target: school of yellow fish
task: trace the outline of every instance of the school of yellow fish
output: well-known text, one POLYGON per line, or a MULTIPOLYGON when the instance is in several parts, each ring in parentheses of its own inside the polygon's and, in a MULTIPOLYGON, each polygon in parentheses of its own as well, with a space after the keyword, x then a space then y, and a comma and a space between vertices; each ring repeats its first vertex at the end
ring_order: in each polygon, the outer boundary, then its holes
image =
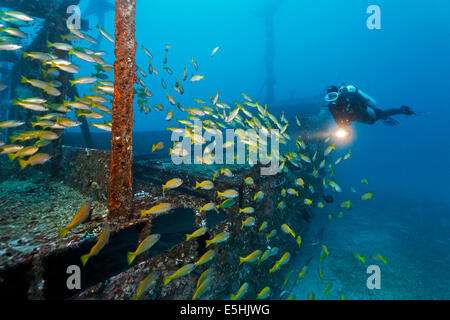
MULTIPOLYGON (((74 116, 98 120, 112 114, 112 110, 106 105, 114 92, 114 83, 105 80, 115 70, 102 57, 108 54, 102 51, 95 52, 82 46, 74 46, 70 43, 96 43, 96 39, 78 30, 68 28, 68 33, 57 43, 48 42, 48 52, 23 52, 23 58, 37 60, 42 63, 41 79, 22 78, 23 84, 37 89, 41 93, 35 97, 22 97, 14 100, 13 105, 36 112, 36 120, 30 123, 31 128, 10 137, 11 143, 1 142, 0 154, 7 154, 11 161, 18 160, 20 168, 42 164, 51 159, 51 155, 38 151, 62 136, 62 130, 79 126, 81 122, 70 118, 74 116), (67 99, 59 89, 64 85, 56 80, 61 73, 73 74, 75 79, 70 81, 71 86, 93 85, 92 94, 67 99), (91 76, 78 77, 80 60, 93 65, 96 73, 91 76), (69 60, 59 59, 55 53, 66 51, 69 60), (57 98, 61 103, 50 103, 57 98)), ((178 108, 187 117, 176 121, 180 126, 166 127, 169 131, 180 132, 194 143, 206 145, 206 141, 199 132, 207 132, 222 137, 222 129, 234 129, 239 142, 246 146, 247 151, 262 151, 263 145, 257 143, 246 134, 245 130, 253 129, 260 134, 268 134, 273 128, 279 144, 286 145, 292 139, 288 132, 289 124, 283 113, 279 119, 269 112, 267 105, 262 106, 246 94, 242 94, 244 100, 233 107, 220 100, 220 90, 206 99, 194 99, 198 107, 186 108, 180 104, 174 94, 166 94, 169 104, 178 108)), ((322 155, 312 151, 301 137, 297 137, 294 150, 281 155, 274 151, 266 157, 281 162, 280 172, 289 172, 288 163, 296 168, 302 168, 304 173, 318 179, 320 169, 333 178, 335 166, 351 157, 351 150, 344 156, 332 162, 329 156, 337 146, 329 144, 331 136, 323 142, 328 145, 322 155)), ((150 75, 160 76, 162 90, 168 90, 168 79, 175 73, 168 65, 169 44, 165 47, 163 69, 167 72, 166 79, 152 65, 153 55, 142 45, 142 49, 148 58, 148 72, 137 66, 136 94, 138 106, 145 113, 151 112, 147 102, 153 96, 143 80, 150 75)), ((14 51, 23 49, 17 40, 28 37, 18 27, 7 27, 18 21, 24 24, 34 20, 21 12, 2 12, 0 19, 0 51, 14 51)), ((323 209, 327 206, 321 201, 315 202, 315 191, 312 185, 305 186, 304 177, 295 177, 295 182, 282 188, 275 210, 283 211, 289 202, 300 199, 307 206, 323 209)), ((240 266, 251 264, 259 265, 275 256, 273 264, 269 270, 270 274, 277 272, 291 261, 291 253, 269 245, 244 254, 235 262, 240 266)), ((164 285, 189 274, 197 268, 214 260, 219 245, 228 241, 234 235, 224 230, 206 241, 206 248, 212 247, 198 261, 190 263, 163 277, 164 285)), ((242 217, 239 229, 244 232, 264 234, 268 245, 278 230, 270 228, 270 221, 259 221, 251 215, 255 212, 254 207, 248 206, 237 210, 242 217)), ((236 189, 216 190, 217 201, 207 203, 197 210, 201 212, 230 208, 235 205, 239 193, 236 189)), ((160 234, 152 234, 139 243, 134 252, 129 252, 126 258, 130 265, 136 257, 150 250, 160 239, 160 234)), ((107 244, 111 232, 110 227, 106 224, 91 251, 81 257, 83 266, 107 244)), ((59 233, 62 238, 86 220, 89 215, 91 203, 86 203, 67 226, 60 229, 59 233)), ((209 268, 201 274, 192 299, 197 299, 207 292, 213 284, 213 269, 209 268)), ((228 168, 223 167, 215 172, 209 180, 197 181, 192 189, 215 190, 214 182, 217 176, 232 177, 234 173, 228 168)), ((139 299, 155 285, 160 277, 159 273, 151 273, 141 282, 134 299, 139 299)), ((294 241, 298 247, 302 247, 302 237, 286 221, 279 230, 285 237, 287 241, 294 241)), ((161 202, 146 210, 141 210, 141 216, 165 214, 174 208, 171 203, 161 202)), ((215 141, 204 148, 203 156, 195 161, 204 164, 212 164, 214 159, 213 149, 217 145, 215 141)), ((184 94, 183 82, 188 81, 188 68, 186 63, 180 81, 177 77, 172 88, 179 96, 184 94)), ((282 285, 283 290, 293 274, 297 274, 295 284, 305 277, 307 270, 306 264, 301 270, 290 269, 282 285)), ((255 204, 265 197, 251 177, 245 177, 243 184, 255 187, 253 197, 255 204)), ((183 181, 175 177, 162 184, 161 195, 182 185, 183 181)), ((194 70, 188 82, 193 83, 204 80, 204 76, 198 73, 199 65, 195 59, 191 57, 190 62, 194 70)), ((230 300, 245 299, 250 285, 245 281, 236 293, 230 293, 230 300)), ((255 299, 275 298, 270 287, 262 284, 255 299)), ((26 125, 25 121, 9 120, 0 123, 0 129, 18 128, 26 125)), ((322 186, 338 193, 344 190, 334 181, 323 177, 322 186)), ((169 153, 182 156, 189 154, 178 141, 169 149, 169 153)), ((186 236, 186 242, 202 236, 208 231, 204 226, 186 236)), ((111 122, 91 123, 100 130, 111 131, 111 122)), ((114 38, 98 25, 98 33, 114 44, 114 38)), ((165 150, 164 142, 154 141, 152 152, 165 150)), ((320 264, 329 254, 328 248, 323 244, 320 256, 320 264)), ((340 207, 351 211, 353 203, 349 200, 341 203, 340 207)), ((169 122, 174 120, 174 110, 169 110, 165 119, 169 122)), ((371 192, 362 195, 361 200, 371 200, 374 196, 371 192)), ((366 258, 355 252, 354 258, 366 264, 366 258)), ((387 259, 377 253, 373 258, 387 264, 387 259)), ((324 288, 327 297, 332 287, 329 281, 324 288)), ((254 160, 247 156, 244 160, 245 164, 254 165, 254 160)), ((160 102, 153 107, 158 112, 165 109, 160 102)), ((317 271, 320 279, 324 278, 322 264, 317 271)), ((209 57, 214 57, 220 48, 216 46, 209 57)), ((223 148, 234 147, 234 143, 226 143, 223 148)), ((296 117, 297 127, 301 127, 300 117, 296 117)), ((316 294, 310 293, 307 298, 312 300, 316 294)), ((295 299, 291 292, 286 299, 295 299)), ((0 83, 0 91, 7 87, 0 83)), ((362 179, 361 183, 368 184, 367 179, 362 179)), ((340 211, 338 219, 344 215, 340 211)), ((351 187, 352 193, 357 191, 351 187)))

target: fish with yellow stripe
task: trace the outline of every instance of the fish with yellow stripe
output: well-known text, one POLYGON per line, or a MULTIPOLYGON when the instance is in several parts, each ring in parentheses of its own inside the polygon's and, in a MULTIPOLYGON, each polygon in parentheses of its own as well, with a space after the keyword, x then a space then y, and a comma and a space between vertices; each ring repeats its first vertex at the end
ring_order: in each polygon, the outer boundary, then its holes
POLYGON ((109 224, 105 224, 96 244, 92 247, 89 253, 81 256, 81 260, 84 267, 89 259, 93 256, 97 255, 106 244, 108 243, 111 231, 109 224))
POLYGON ((230 300, 238 300, 242 298, 248 291, 249 287, 249 285, 246 281, 239 289, 237 293, 235 294, 231 294, 230 296, 230 300))
POLYGON ((147 292, 151 287, 155 285, 158 279, 159 275, 158 273, 152 272, 152 273, 146 276, 139 286, 136 295, 131 299, 134 300, 139 300, 145 292, 147 292))
POLYGON ((76 215, 69 224, 65 227, 58 229, 59 235, 62 238, 66 237, 66 236, 70 230, 81 224, 86 221, 89 217, 91 211, 91 207, 92 203, 90 202, 86 202, 80 209, 76 215))
POLYGON ((164 285, 166 285, 173 280, 185 276, 189 274, 194 270, 196 266, 193 262, 182 267, 172 274, 172 275, 164 277, 164 285))
POLYGON ((127 260, 129 265, 133 262, 136 257, 137 256, 147 251, 156 244, 159 240, 161 236, 160 234, 152 234, 145 238, 139 245, 137 249, 133 252, 128 252, 127 255, 127 260))
POLYGON ((258 261, 261 255, 261 250, 256 250, 249 255, 245 257, 239 257, 240 262, 239 265, 239 266, 243 264, 244 263, 252 263, 258 261))

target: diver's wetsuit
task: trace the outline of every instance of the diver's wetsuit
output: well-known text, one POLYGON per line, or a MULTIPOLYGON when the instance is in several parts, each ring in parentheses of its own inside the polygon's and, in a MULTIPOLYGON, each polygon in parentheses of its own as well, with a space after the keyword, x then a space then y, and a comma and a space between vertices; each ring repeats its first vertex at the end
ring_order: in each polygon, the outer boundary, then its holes
POLYGON ((399 123, 394 119, 390 117, 397 114, 410 115, 415 114, 407 105, 397 109, 392 109, 382 110, 373 106, 369 105, 369 100, 366 99, 357 92, 341 92, 336 100, 329 103, 329 109, 333 116, 336 122, 340 126, 348 126, 351 122, 355 121, 372 124, 379 120, 384 120, 387 124, 394 125, 399 123))

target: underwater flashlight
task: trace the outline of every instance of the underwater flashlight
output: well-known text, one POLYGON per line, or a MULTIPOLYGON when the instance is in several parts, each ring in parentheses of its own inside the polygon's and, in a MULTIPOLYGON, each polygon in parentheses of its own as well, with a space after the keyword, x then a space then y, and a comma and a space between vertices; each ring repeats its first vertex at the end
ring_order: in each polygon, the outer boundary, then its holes
POLYGON ((339 128, 334 134, 337 138, 342 140, 347 138, 351 136, 351 131, 349 129, 345 128, 339 128))

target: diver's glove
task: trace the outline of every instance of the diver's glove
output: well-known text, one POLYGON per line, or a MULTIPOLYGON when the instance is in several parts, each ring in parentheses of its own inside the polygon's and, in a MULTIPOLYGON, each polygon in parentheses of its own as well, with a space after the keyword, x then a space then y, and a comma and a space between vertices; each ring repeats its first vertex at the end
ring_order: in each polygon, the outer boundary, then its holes
POLYGON ((412 110, 410 107, 406 106, 401 106, 401 108, 400 109, 403 114, 408 115, 414 115, 417 114, 413 111, 412 110))

